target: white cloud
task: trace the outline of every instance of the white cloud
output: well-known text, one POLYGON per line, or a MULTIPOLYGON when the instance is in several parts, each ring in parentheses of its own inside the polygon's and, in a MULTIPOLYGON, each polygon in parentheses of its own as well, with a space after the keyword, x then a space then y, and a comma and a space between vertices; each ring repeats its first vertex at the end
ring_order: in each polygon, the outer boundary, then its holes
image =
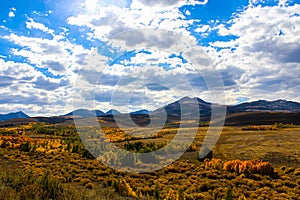
MULTIPOLYGON (((151 51, 151 54, 142 52, 138 53, 122 64, 116 64, 109 67, 105 65, 105 57, 97 56, 87 65, 82 66, 83 70, 76 85, 78 93, 76 100, 78 107, 93 105, 93 92, 96 91, 101 101, 95 104, 104 106, 115 93, 119 97, 118 104, 113 107, 125 113, 128 108, 128 99, 135 93, 137 97, 135 102, 129 106, 131 110, 137 103, 139 108, 143 107, 153 110, 165 103, 169 103, 175 100, 174 96, 180 97, 189 96, 197 96, 204 93, 207 90, 205 86, 205 78, 214 79, 217 77, 212 77, 216 71, 207 55, 201 48, 197 46, 195 39, 175 32, 149 29, 144 31, 134 31, 111 38, 110 42, 115 47, 121 47, 127 51, 136 50, 144 50, 151 51), (143 86, 154 83, 158 84, 169 90, 152 88, 144 90, 143 86), (190 63, 183 63, 183 60, 177 57, 169 57, 173 54, 177 54, 181 52, 183 57, 190 63), (164 63, 168 64, 165 70, 164 63), (192 92, 197 90, 197 94, 192 92), (140 66, 135 66, 139 64, 143 64, 140 66)), ((216 83, 209 85, 216 89, 223 89, 221 84, 216 88, 216 83)), ((210 97, 209 93, 204 97, 210 97)))
POLYGON ((15 14, 16 8, 12 7, 14 8, 10 8, 10 10, 8 16, 11 18, 15 17, 15 14))
POLYGON ((30 17, 29 21, 26 22, 26 28, 31 29, 35 29, 40 30, 46 33, 48 33, 52 35, 54 35, 54 30, 52 29, 50 29, 43 24, 41 23, 36 22, 31 18, 30 17))
POLYGON ((133 9, 143 9, 146 7, 150 7, 158 11, 165 11, 174 8, 178 8, 184 5, 204 5, 208 3, 208 1, 207 0, 203 1, 195 0, 167 0, 163 1, 151 0, 133 0, 130 6, 133 9))
MULTIPOLYGON (((0 100, 3 112, 12 112, 21 109, 25 112, 31 115, 53 115, 64 114, 72 110, 72 100, 73 84, 76 79, 76 72, 79 68, 79 63, 81 63, 90 50, 85 48, 80 45, 74 44, 70 42, 66 38, 61 35, 53 35, 53 39, 47 39, 23 36, 12 34, 1 37, 21 47, 22 48, 13 48, 9 50, 13 56, 21 56, 26 58, 26 63, 16 63, 18 62, 0 60, 1 67, 0 72, 1 79, 5 80, 2 84, 5 89, 0 92, 1 96, 0 100), (48 71, 47 77, 44 72, 38 71, 37 67, 48 71), (48 73, 61 76, 57 79, 48 73)), ((39 25, 30 23, 32 27, 43 29, 47 31, 51 30, 39 25)))
POLYGON ((68 85, 64 84, 66 79, 59 80, 45 77, 42 73, 35 70, 34 67, 24 63, 19 63, 11 61, 5 61, 0 58, 0 63, 1 67, 0 72, 1 81, 0 100, 2 108, 2 112, 6 113, 21 110, 33 116, 38 114, 43 115, 53 115, 62 114, 72 109, 71 99, 72 95, 72 88, 69 83, 68 85))
POLYGON ((194 30, 194 31, 199 33, 203 33, 211 31, 211 27, 208 25, 201 25, 194 30))
POLYGON ((145 5, 138 1, 133 1, 129 8, 123 8, 110 6, 108 7, 102 7, 98 8, 96 12, 90 13, 80 13, 76 16, 69 17, 67 21, 72 25, 83 26, 87 26, 93 30, 94 37, 102 40, 106 40, 113 35, 118 34, 135 29, 135 30, 148 28, 172 30, 172 31, 183 32, 190 34, 184 29, 193 23, 193 20, 181 20, 185 18, 183 14, 179 10, 179 5, 183 5, 186 1, 167 2, 163 3, 171 6, 159 6, 160 2, 165 2, 163 1, 157 1, 149 2, 147 3, 159 5, 155 7, 150 7, 145 5))
POLYGON ((231 35, 238 36, 238 38, 229 42, 219 41, 211 43, 212 47, 227 48, 220 51, 215 51, 210 48, 210 54, 218 64, 218 68, 228 69, 229 66, 234 66, 245 71, 236 81, 239 87, 225 92, 233 96, 230 99, 234 100, 237 96, 246 96, 251 98, 251 100, 264 99, 273 100, 281 98, 292 100, 300 101, 298 94, 300 91, 298 86, 300 83, 300 77, 298 72, 300 69, 300 61, 299 57, 300 51, 300 31, 299 27, 300 23, 300 19, 299 15, 300 5, 296 4, 293 6, 282 6, 284 3, 280 5, 271 7, 251 6, 246 9, 240 14, 235 17, 229 22, 233 24, 227 28, 223 25, 218 26, 220 35, 231 35))
POLYGON ((19 36, 15 34, 11 34, 8 36, 4 36, 3 38, 8 40, 23 47, 22 49, 11 49, 11 51, 14 55, 21 56, 27 58, 30 63, 35 65, 41 68, 48 68, 50 72, 56 75, 64 75, 68 76, 73 73, 73 68, 76 63, 81 61, 82 55, 86 54, 90 51, 84 48, 80 45, 73 44, 66 40, 62 40, 62 36, 55 36, 52 40, 48 39, 36 38, 23 36, 19 36))
POLYGON ((15 15, 13 11, 10 11, 8 16, 11 18, 15 17, 15 15))

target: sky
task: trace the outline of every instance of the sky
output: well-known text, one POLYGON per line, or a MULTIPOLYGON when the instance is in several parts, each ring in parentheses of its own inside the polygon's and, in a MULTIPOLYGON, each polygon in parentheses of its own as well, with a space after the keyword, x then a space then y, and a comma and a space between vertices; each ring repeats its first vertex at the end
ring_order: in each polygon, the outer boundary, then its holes
POLYGON ((2 0, 0 9, 0 114, 22 111, 31 116, 48 116, 65 114, 77 108, 97 109, 105 111, 115 109, 124 112, 142 109, 155 110, 161 106, 175 101, 185 96, 198 97, 207 101, 218 103, 234 104, 262 99, 269 100, 283 99, 300 102, 300 0, 249 0, 159 0, 46 0, 42 1, 36 0, 2 0))

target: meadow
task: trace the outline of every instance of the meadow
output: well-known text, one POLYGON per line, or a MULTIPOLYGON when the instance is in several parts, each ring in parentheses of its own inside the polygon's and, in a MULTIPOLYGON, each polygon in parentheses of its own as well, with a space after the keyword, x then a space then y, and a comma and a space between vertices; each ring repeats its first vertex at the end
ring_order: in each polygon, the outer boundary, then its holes
MULTIPOLYGON (((13 127, 0 128, 0 199, 153 199, 227 199, 300 199, 300 128, 292 125, 247 126, 233 127, 228 126, 224 127, 221 135, 213 151, 213 159, 202 162, 198 162, 197 155, 207 130, 207 126, 185 128, 186 138, 191 132, 198 131, 193 143, 181 157, 181 158, 172 164, 156 171, 142 174, 129 173, 113 169, 99 162, 86 150, 79 137, 74 125, 60 124, 30 123, 13 127)), ((177 132, 177 128, 173 126, 167 126, 161 130, 149 129, 153 134, 146 138, 134 137, 126 133, 138 130, 130 129, 123 131, 115 127, 102 127, 107 139, 124 149, 135 152, 150 152, 162 147, 172 140, 177 132)), ((137 159, 138 164, 148 165, 137 159)), ((123 158, 115 158, 116 163, 123 158)))

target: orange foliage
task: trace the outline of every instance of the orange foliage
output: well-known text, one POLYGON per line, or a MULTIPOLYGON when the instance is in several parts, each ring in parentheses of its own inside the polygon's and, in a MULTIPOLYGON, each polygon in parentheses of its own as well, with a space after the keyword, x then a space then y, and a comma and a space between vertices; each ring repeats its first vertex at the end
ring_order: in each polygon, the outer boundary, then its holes
POLYGON ((272 176, 274 173, 274 169, 270 163, 261 161, 259 160, 249 160, 245 161, 237 160, 232 160, 234 161, 229 161, 225 163, 223 169, 227 171, 234 172, 235 172, 239 174, 245 173, 243 174, 255 174, 268 175, 272 176))
POLYGON ((209 168, 218 169, 218 170, 222 169, 223 163, 222 165, 222 160, 220 159, 212 158, 211 160, 207 159, 204 160, 205 166, 205 168, 209 168))

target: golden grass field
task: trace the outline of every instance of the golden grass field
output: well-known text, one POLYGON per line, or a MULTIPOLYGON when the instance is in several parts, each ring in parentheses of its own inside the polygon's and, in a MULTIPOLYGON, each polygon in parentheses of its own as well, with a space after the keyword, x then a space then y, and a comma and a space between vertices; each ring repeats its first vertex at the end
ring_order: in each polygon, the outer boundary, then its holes
MULTIPOLYGON (((197 135, 191 148, 178 160, 172 164, 158 171, 141 174, 128 173, 112 169, 102 164, 92 157, 85 149, 77 136, 75 128, 71 125, 52 125, 32 123, 28 125, 0 129, 0 199, 179 199, 296 199, 300 199, 300 128, 295 126, 280 127, 268 126, 242 127, 225 127, 213 151, 213 160, 200 163, 197 159, 197 153, 206 134, 207 127, 191 127, 183 129, 186 133, 182 139, 197 130, 197 135), (261 171, 260 166, 268 166, 261 171), (252 161, 254 160, 261 160, 264 162, 252 161)), ((138 130, 130 129, 122 131, 115 128, 104 127, 103 129, 109 139, 122 148, 129 148, 139 143, 141 149, 130 149, 134 151, 148 151, 157 149, 171 141, 177 132, 177 128, 165 128, 159 131, 152 129, 147 131, 153 132, 152 137, 140 139, 129 137, 127 133, 138 130)))

